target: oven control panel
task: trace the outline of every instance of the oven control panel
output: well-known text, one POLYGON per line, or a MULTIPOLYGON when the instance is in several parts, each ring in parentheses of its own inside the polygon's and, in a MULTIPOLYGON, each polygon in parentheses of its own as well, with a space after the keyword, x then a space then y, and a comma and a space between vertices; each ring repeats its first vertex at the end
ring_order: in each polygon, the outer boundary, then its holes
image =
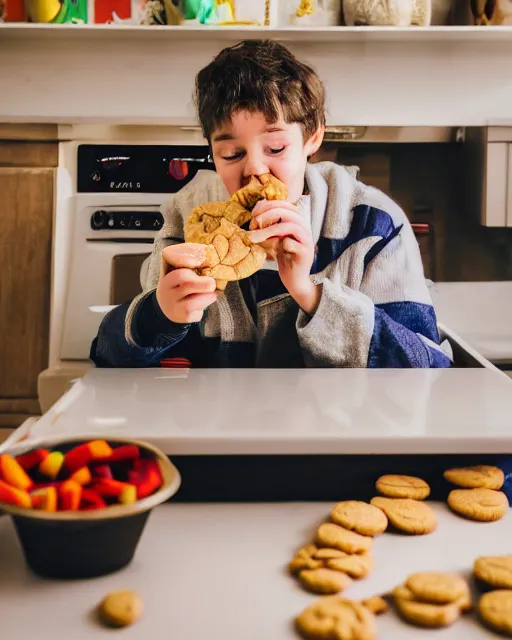
POLYGON ((108 211, 100 209, 93 212, 90 218, 90 225, 92 230, 113 230, 118 231, 122 230, 139 231, 157 231, 161 229, 163 225, 163 217, 160 212, 128 211, 108 211))

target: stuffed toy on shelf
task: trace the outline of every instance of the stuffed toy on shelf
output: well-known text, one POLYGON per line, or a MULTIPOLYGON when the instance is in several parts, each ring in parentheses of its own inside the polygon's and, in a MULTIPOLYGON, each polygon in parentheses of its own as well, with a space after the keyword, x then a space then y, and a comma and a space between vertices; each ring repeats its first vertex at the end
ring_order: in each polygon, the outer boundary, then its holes
POLYGON ((343 12, 344 24, 348 26, 386 26, 397 27, 446 25, 452 23, 454 0, 343 0, 343 12))
POLYGON ((470 0, 470 6, 474 24, 480 26, 512 26, 512 0, 470 0))

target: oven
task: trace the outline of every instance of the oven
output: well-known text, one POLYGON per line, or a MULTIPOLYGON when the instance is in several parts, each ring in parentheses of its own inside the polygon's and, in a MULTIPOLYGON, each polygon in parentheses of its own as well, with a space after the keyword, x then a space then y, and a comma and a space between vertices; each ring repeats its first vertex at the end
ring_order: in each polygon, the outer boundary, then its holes
POLYGON ((90 346, 106 313, 115 306, 133 299, 142 290, 140 273, 143 263, 150 254, 155 237, 163 224, 162 205, 166 203, 202 169, 215 170, 207 145, 102 145, 82 144, 77 147, 76 193, 73 197, 70 209, 72 217, 68 281, 60 355, 60 360, 87 360, 90 346))

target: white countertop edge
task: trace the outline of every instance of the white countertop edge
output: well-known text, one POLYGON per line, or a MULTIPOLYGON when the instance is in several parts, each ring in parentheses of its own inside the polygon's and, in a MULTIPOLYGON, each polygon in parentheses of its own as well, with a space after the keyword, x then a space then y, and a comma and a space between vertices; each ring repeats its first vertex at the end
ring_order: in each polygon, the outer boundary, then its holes
POLYGON ((273 439, 233 438, 228 440, 221 438, 177 438, 169 439, 146 437, 144 440, 160 449, 172 458, 173 455, 185 456, 252 455, 256 456, 271 455, 284 455, 288 456, 303 455, 431 455, 458 454, 512 455, 512 438, 505 436, 490 439, 481 435, 465 438, 426 438, 401 434, 395 437, 381 438, 375 435, 364 439, 352 438, 313 438, 273 439))

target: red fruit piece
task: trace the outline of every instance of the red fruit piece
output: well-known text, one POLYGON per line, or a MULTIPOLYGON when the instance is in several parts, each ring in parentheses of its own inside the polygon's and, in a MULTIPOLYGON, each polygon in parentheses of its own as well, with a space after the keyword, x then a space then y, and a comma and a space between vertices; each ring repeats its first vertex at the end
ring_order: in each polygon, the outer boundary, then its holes
POLYGON ((124 482, 118 481, 114 479, 106 479, 96 482, 93 486, 94 491, 99 495, 103 497, 114 497, 118 498, 126 487, 131 485, 124 482))
POLYGON ((37 449, 28 453, 17 457, 16 459, 19 465, 25 470, 29 470, 38 465, 50 454, 50 451, 46 449, 37 449))
POLYGON ((140 451, 138 446, 134 445, 123 445, 119 447, 114 449, 109 459, 109 462, 121 462, 136 459, 140 457, 140 451))
POLYGON ((86 510, 101 509, 107 506, 105 502, 94 490, 90 489, 82 489, 82 497, 80 505, 80 510, 86 510))
POLYGON ((137 461, 134 469, 128 472, 128 480, 137 487, 137 500, 148 496, 155 492, 161 485, 163 480, 158 462, 156 460, 148 459, 141 459, 137 461))
POLYGON ((33 483, 31 479, 15 458, 7 454, 0 455, 0 476, 5 482, 18 489, 25 491, 31 488, 33 483))
POLYGON ((65 480, 60 486, 59 495, 60 493, 60 510, 76 510, 79 508, 82 494, 82 486, 73 480, 65 480))
POLYGON ((93 478, 112 479, 112 473, 109 464, 99 464, 93 466, 92 473, 93 478))
POLYGON ((82 467, 88 466, 91 461, 107 459, 112 455, 112 449, 105 440, 95 440, 83 444, 73 448, 65 454, 65 466, 71 473, 82 467))

